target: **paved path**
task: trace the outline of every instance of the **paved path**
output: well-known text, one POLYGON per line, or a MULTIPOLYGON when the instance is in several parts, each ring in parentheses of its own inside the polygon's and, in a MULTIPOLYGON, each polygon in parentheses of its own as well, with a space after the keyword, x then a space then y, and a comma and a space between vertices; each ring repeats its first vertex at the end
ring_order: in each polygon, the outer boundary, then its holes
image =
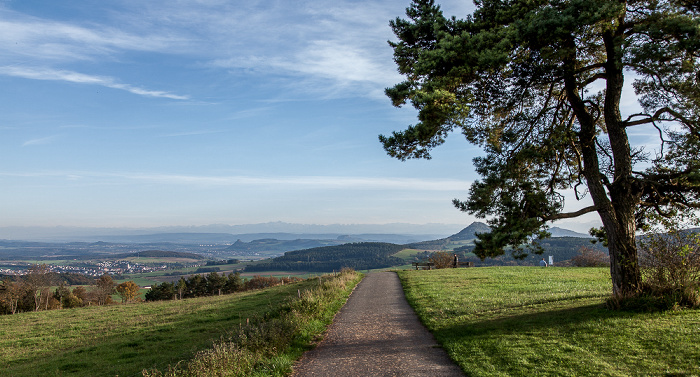
POLYGON ((393 376, 413 376, 450 377, 465 376, 461 371, 437 345, 433 337, 420 322, 406 300, 397 275, 393 272, 375 272, 367 275, 351 295, 346 304, 337 315, 324 340, 314 349, 305 353, 304 358, 294 366, 294 377, 393 376))

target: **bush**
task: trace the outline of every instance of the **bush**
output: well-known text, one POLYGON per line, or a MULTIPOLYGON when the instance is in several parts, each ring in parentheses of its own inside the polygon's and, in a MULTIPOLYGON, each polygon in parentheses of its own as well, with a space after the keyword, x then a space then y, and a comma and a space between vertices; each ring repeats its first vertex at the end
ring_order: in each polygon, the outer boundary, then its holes
POLYGON ((640 293, 626 297, 615 296, 608 299, 607 304, 608 308, 615 310, 622 310, 638 312, 650 312, 672 310, 677 310, 683 307, 696 308, 700 305, 700 296, 696 287, 679 288, 659 287, 652 287, 646 284, 640 293))
POLYGON ((430 262, 434 263, 434 268, 439 269, 446 268, 450 268, 454 267, 454 258, 453 254, 443 251, 439 251, 432 254, 429 259, 430 262))
POLYGON ((75 308, 83 306, 83 301, 72 293, 71 293, 66 296, 62 297, 61 302, 63 307, 66 308, 75 308))
POLYGON ((583 246, 578 249, 578 254, 572 258, 572 264, 577 267, 605 267, 610 266, 610 260, 609 255, 599 250, 584 246, 583 246))
POLYGON ((697 290, 700 286, 700 233, 672 229, 668 232, 662 234, 658 233, 646 236, 639 244, 639 259, 643 282, 642 296, 648 296, 649 300, 653 301, 658 309, 671 309, 679 307, 700 307, 700 295, 697 290))
POLYGON ((653 311, 674 310, 685 307, 690 308, 700 308, 700 233, 679 230, 674 226, 670 226, 668 232, 647 234, 639 243, 638 250, 640 268, 643 282, 639 293, 628 297, 614 297, 608 301, 608 306, 615 309, 638 311, 653 311))

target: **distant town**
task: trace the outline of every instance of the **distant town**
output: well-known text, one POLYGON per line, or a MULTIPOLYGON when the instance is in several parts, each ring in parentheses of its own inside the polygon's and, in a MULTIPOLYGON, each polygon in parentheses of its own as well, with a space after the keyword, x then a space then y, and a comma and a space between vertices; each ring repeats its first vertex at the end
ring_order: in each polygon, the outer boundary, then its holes
MULTIPOLYGON (((104 274, 117 275, 137 273, 144 273, 167 270, 173 268, 165 264, 157 266, 148 265, 120 260, 113 261, 103 261, 91 263, 87 263, 83 266, 65 265, 58 265, 47 263, 47 267, 50 272, 61 273, 71 273, 84 275, 94 277, 98 277, 104 274)), ((0 270, 0 275, 22 275, 26 273, 31 263, 21 262, 5 262, 0 270)), ((197 266, 202 264, 196 264, 191 266, 197 266)))

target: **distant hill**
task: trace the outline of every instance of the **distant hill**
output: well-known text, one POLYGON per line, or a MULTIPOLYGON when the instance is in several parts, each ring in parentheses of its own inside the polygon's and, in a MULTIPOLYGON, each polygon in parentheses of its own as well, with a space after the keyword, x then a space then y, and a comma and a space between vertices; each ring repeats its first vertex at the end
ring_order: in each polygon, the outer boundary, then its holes
POLYGON ((349 243, 372 242, 401 244, 405 244, 411 242, 415 242, 416 238, 412 236, 397 235, 389 234, 368 234, 346 235, 339 235, 335 238, 300 238, 288 240, 289 234, 284 235, 276 234, 275 237, 256 239, 247 242, 243 239, 239 239, 234 243, 226 248, 227 251, 239 254, 251 254, 263 252, 276 252, 281 254, 285 252, 319 247, 340 245, 349 243))
POLYGON ((553 227, 549 229, 549 231, 552 236, 550 237, 565 237, 586 238, 592 238, 590 235, 573 231, 570 230, 557 227, 553 227))
POLYGON ((0 239, 8 239, 28 241, 67 242, 81 241, 86 242, 102 241, 119 243, 170 242, 180 243, 217 242, 233 243, 238 239, 245 241, 267 238, 272 238, 290 240, 302 238, 307 239, 332 239, 344 235, 356 236, 364 241, 374 241, 404 243, 440 238, 461 228, 460 224, 410 224, 406 223, 384 224, 333 224, 329 225, 297 224, 278 222, 238 225, 215 224, 200 226, 176 226, 143 228, 63 227, 34 227, 12 226, 0 227, 0 239), (169 238, 168 234, 177 234, 176 239, 169 238), (385 236, 404 239, 389 239, 385 236), (145 236, 141 238, 133 238, 133 236, 145 236))
POLYGON ((288 251, 307 249, 326 246, 338 245, 348 242, 335 240, 325 240, 303 239, 290 240, 268 239, 260 239, 246 242, 239 239, 225 250, 241 254, 252 254, 258 252, 277 252, 282 253, 288 251))
MULTIPOLYGON (((474 222, 456 234, 455 234, 446 238, 451 241, 466 240, 471 240, 476 239, 476 234, 481 233, 487 233, 491 231, 490 227, 486 224, 481 222, 474 222)), ((593 238, 587 234, 581 233, 558 227, 551 227, 549 230, 552 238, 561 237, 589 238, 593 238)))
POLYGON ((445 238, 428 241, 417 242, 405 245, 408 247, 406 248, 425 250, 441 250, 446 248, 451 242, 466 241, 476 239, 476 233, 486 233, 490 232, 490 228, 487 224, 480 222, 474 222, 457 233, 445 238))
POLYGON ((237 238, 234 235, 225 233, 157 233, 155 234, 127 235, 106 235, 89 237, 86 239, 104 241, 114 243, 167 243, 188 244, 211 243, 228 243, 235 242, 237 238))
POLYGON ((246 267, 245 271, 249 272, 264 271, 301 271, 324 272, 338 271, 345 267, 361 270, 394 266, 403 264, 404 260, 391 256, 405 248, 405 246, 388 243, 364 242, 362 243, 350 243, 341 245, 321 247, 287 252, 282 256, 260 263, 246 267))
POLYGON ((433 239, 439 236, 427 234, 423 235, 412 235, 381 233, 344 234, 340 233, 305 233, 301 234, 289 233, 248 233, 244 234, 180 232, 175 233, 130 234, 118 235, 102 234, 77 237, 82 242, 96 243, 101 242, 105 244, 111 243, 130 244, 170 244, 189 245, 212 244, 222 245, 231 244, 239 240, 243 242, 251 242, 261 240, 271 240, 288 241, 291 247, 279 247, 280 252, 300 249, 293 244, 300 240, 311 240, 322 241, 315 245, 306 246, 310 247, 353 242, 372 242, 405 243, 433 239))
POLYGON ((474 222, 459 232, 447 238, 447 240, 453 241, 464 240, 471 240, 476 239, 476 234, 483 233, 488 233, 492 230, 487 224, 480 222, 474 222))

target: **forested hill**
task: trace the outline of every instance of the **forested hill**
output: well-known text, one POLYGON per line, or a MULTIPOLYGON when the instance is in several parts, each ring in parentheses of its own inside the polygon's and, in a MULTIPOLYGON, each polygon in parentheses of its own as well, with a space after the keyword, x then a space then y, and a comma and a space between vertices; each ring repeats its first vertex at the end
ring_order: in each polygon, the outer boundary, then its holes
POLYGON ((404 263, 401 259, 391 256, 402 250, 405 246, 388 243, 369 242, 352 243, 335 246, 328 246, 302 250, 290 251, 279 257, 257 264, 246 267, 246 272, 265 271, 304 271, 323 272, 338 271, 345 267, 361 270, 376 268, 381 268, 399 265, 404 263))
POLYGON ((476 238, 476 234, 481 233, 489 233, 491 229, 487 224, 479 222, 474 222, 457 233, 449 237, 430 241, 426 241, 408 244, 406 248, 430 250, 443 250, 450 242, 459 241, 472 240, 476 238))

